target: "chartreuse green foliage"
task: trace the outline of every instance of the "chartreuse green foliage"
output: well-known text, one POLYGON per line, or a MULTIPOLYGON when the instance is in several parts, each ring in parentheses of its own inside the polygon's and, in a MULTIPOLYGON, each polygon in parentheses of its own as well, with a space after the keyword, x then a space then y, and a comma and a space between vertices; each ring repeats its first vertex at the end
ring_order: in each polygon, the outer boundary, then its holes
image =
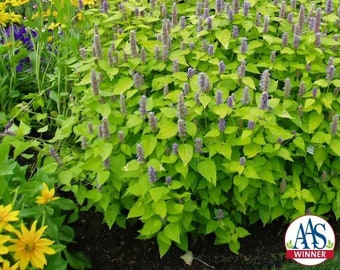
POLYGON ((124 228, 129 220, 141 220, 140 239, 156 237, 162 257, 174 243, 184 250, 188 250, 188 234, 215 234, 217 244, 227 244, 235 254, 240 248, 239 239, 248 235, 246 225, 260 221, 265 224, 280 217, 291 219, 309 212, 320 215, 333 211, 340 218, 340 140, 338 128, 339 112, 340 63, 338 33, 340 22, 338 1, 280 1, 251 0, 247 1, 185 1, 176 4, 172 1, 131 1, 108 1, 108 6, 88 8, 83 13, 83 36, 78 60, 71 67, 78 79, 73 88, 74 97, 68 105, 72 113, 58 122, 59 126, 51 142, 57 144, 62 164, 58 169, 58 181, 65 191, 72 191, 78 203, 86 210, 93 206, 104 215, 104 220, 111 229, 115 223, 124 228))

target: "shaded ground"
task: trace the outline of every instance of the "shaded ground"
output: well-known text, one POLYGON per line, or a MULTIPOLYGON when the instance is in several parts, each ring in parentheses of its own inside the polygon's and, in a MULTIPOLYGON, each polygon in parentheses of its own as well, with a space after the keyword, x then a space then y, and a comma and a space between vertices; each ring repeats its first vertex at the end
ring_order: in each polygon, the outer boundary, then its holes
MULTIPOLYGON (((87 212, 75 226, 77 244, 74 248, 83 252, 89 256, 92 262, 92 269, 97 270, 107 270, 111 269, 132 270, 148 269, 153 270, 202 269, 210 269, 198 261, 194 260, 191 266, 186 265, 184 261, 179 257, 186 253, 174 247, 160 260, 156 240, 150 240, 144 241, 135 239, 138 234, 138 227, 131 228, 127 231, 114 226, 110 232, 106 225, 101 224, 102 218, 100 214, 87 212)), ((255 224, 248 228, 251 235, 241 240, 241 245, 240 254, 236 255, 229 251, 227 245, 217 246, 212 245, 214 241, 213 237, 207 237, 194 241, 190 241, 190 249, 196 257, 214 267, 214 269, 251 270, 263 270, 272 269, 274 266, 278 268, 286 261, 285 256, 284 239, 285 231, 288 225, 281 220, 278 220, 264 227, 260 224, 255 224)), ((330 216, 329 222, 332 226, 336 234, 337 241, 336 246, 338 250, 340 239, 340 223, 335 221, 333 217, 330 216)))

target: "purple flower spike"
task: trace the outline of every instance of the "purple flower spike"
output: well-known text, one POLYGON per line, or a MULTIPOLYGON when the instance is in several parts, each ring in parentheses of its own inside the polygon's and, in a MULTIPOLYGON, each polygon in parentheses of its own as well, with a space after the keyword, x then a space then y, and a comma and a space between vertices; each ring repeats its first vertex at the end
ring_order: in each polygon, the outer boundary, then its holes
POLYGON ((264 110, 267 109, 268 109, 268 92, 263 92, 260 99, 260 109, 264 110))
POLYGON ((149 166, 148 168, 148 172, 149 182, 150 184, 154 184, 157 180, 157 173, 154 167, 153 166, 149 166))
POLYGON ((244 166, 246 162, 246 159, 243 155, 239 160, 240 165, 244 166))

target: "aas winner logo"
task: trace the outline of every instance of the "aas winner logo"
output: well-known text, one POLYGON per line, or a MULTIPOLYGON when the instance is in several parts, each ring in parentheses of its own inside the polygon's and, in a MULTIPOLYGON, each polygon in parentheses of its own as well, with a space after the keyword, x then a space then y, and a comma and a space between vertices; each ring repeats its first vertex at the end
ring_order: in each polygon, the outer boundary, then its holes
POLYGON ((300 217, 293 221, 288 228, 285 235, 286 257, 288 259, 292 259, 300 264, 310 266, 319 264, 334 257, 335 235, 333 230, 327 221, 320 217, 312 215, 306 215, 301 217, 300 217))

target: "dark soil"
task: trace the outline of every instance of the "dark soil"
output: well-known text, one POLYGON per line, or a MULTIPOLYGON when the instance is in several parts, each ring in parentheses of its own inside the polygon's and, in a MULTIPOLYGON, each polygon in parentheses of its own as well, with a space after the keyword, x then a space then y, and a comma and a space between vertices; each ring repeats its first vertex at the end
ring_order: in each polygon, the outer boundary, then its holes
MULTIPOLYGON (((107 226, 102 224, 102 216, 97 213, 86 212, 75 226, 77 244, 74 248, 78 251, 84 252, 92 260, 92 269, 97 270, 121 269, 124 270, 139 270, 146 269, 150 270, 213 269, 203 265, 200 261, 194 260, 191 266, 187 265, 180 257, 186 253, 174 246, 169 251, 162 259, 159 256, 156 239, 148 240, 137 240, 139 226, 135 226, 126 230, 120 228, 115 225, 110 231, 107 226)), ((241 248, 238 256, 229 250, 227 245, 214 246, 214 238, 209 236, 201 238, 197 240, 191 240, 189 250, 193 252, 193 256, 214 267, 214 269, 251 270, 266 270, 275 267, 278 269, 282 264, 286 262, 285 256, 284 237, 286 229, 289 226, 282 220, 278 220, 264 227, 259 223, 251 226, 247 228, 251 235, 241 240, 241 248)), ((336 250, 339 246, 340 236, 340 223, 335 221, 334 217, 330 215, 329 220, 336 234, 336 250)))

